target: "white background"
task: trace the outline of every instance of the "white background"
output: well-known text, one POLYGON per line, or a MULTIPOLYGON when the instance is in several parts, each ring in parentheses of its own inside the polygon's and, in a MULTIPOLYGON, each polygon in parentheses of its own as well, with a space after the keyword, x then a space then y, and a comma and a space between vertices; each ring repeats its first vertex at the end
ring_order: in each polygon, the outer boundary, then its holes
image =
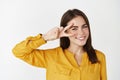
MULTIPOLYGON (((92 39, 94 48, 98 49, 105 53, 106 57, 107 65, 107 70, 108 80, 119 80, 120 70, 120 62, 119 64, 120 58, 120 46, 119 48, 120 42, 120 14, 120 4, 119 6, 120 2, 119 0, 0 0, 0 80, 46 80, 46 73, 45 69, 32 66, 26 63, 15 57, 12 53, 12 48, 19 42, 23 40, 27 37, 30 36, 34 36, 38 34, 39 33, 44 33, 48 31, 50 29, 57 26, 59 27, 59 24, 61 17, 66 10, 70 9, 77 8, 83 11, 87 15, 90 22, 92 35, 92 39)), ((58 46, 59 44, 58 40, 54 40, 56 41, 51 41, 46 44, 40 48, 50 48, 58 46)))

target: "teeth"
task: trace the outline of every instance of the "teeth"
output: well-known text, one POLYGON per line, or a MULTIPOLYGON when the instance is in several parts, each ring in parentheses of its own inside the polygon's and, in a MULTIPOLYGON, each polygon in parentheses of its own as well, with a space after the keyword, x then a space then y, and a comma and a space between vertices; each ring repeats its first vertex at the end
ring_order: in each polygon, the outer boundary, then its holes
POLYGON ((83 37, 75 37, 75 39, 82 40, 86 39, 85 38, 85 36, 81 36, 83 37))
POLYGON ((82 38, 78 38, 80 39, 84 39, 83 36, 82 38))
POLYGON ((76 39, 82 40, 86 38, 84 37, 81 37, 79 38, 76 39))
POLYGON ((85 38, 79 38, 79 40, 83 40, 85 38))

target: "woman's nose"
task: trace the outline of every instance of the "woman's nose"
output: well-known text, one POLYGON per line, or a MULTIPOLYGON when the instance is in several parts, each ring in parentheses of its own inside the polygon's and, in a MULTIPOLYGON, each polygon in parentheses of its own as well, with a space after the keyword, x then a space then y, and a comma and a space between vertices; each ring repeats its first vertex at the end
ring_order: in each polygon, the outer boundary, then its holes
POLYGON ((77 30, 79 31, 76 31, 78 35, 83 35, 84 33, 85 32, 81 29, 77 30))

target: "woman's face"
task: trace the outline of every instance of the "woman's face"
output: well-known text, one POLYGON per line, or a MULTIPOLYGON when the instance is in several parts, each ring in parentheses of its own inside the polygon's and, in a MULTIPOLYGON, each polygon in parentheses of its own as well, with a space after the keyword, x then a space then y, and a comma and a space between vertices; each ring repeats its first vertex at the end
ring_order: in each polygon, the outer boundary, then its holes
POLYGON ((69 36, 70 42, 70 46, 75 45, 83 47, 86 43, 89 36, 89 30, 88 26, 82 16, 78 16, 69 21, 67 25, 72 24, 74 25, 66 31, 69 33, 71 33, 75 35, 70 37, 69 36))

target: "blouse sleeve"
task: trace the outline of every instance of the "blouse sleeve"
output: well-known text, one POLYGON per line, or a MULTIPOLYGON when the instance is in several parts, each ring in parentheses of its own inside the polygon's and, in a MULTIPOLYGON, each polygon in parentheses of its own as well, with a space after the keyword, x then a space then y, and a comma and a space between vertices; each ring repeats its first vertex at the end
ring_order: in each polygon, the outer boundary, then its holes
POLYGON ((106 58, 104 54, 103 54, 101 58, 101 79, 99 80, 107 80, 107 75, 106 62, 106 58))
POLYGON ((46 56, 48 52, 48 51, 37 49, 37 48, 43 44, 47 43, 46 42, 42 37, 42 35, 40 34, 34 37, 32 37, 32 36, 27 38, 23 41, 17 44, 12 50, 13 53, 16 57, 21 59, 30 64, 34 66, 46 68, 47 64, 46 60, 46 56))

